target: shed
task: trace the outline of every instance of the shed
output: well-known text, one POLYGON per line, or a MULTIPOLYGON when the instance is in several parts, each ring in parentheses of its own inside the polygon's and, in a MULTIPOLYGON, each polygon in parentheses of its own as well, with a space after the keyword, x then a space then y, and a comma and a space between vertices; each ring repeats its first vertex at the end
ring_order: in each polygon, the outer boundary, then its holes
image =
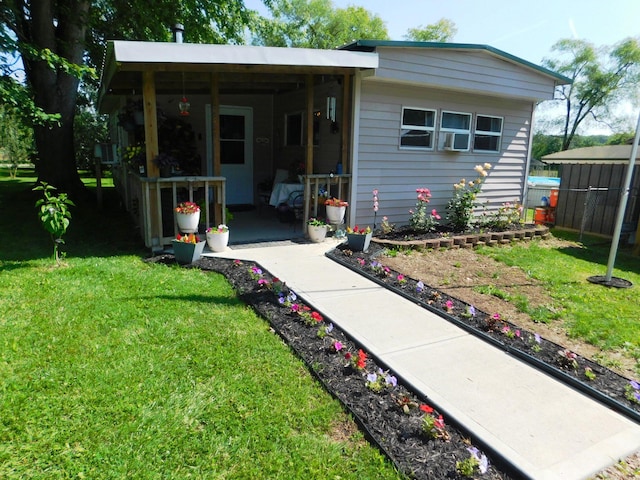
MULTIPOLYGON (((607 236, 613 235, 619 202, 631 153, 632 145, 609 145, 578 148, 546 155, 541 160, 547 164, 557 165, 561 179, 556 219, 556 226, 607 236)), ((640 190, 640 177, 636 163, 632 178, 622 232, 630 233, 637 231, 640 212, 639 194, 640 190)))

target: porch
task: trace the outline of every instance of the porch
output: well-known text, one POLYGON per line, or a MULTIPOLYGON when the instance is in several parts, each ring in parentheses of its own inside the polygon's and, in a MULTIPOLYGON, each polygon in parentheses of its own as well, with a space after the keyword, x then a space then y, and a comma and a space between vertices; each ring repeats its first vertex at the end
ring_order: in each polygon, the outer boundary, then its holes
POLYGON ((258 188, 265 184, 271 187, 277 170, 288 170, 288 183, 301 178, 304 203, 297 221, 303 233, 307 217, 318 215, 319 199, 323 192, 335 188, 330 194, 351 202, 351 179, 353 147, 354 76, 357 70, 377 67, 377 55, 372 53, 245 46, 113 41, 108 43, 105 68, 100 91, 100 112, 109 113, 111 137, 120 150, 119 181, 127 206, 140 226, 147 248, 160 249, 174 237, 172 211, 178 202, 188 200, 202 202, 204 227, 226 222, 226 208, 263 208, 258 188), (168 160, 171 176, 160 178, 161 159, 168 160))

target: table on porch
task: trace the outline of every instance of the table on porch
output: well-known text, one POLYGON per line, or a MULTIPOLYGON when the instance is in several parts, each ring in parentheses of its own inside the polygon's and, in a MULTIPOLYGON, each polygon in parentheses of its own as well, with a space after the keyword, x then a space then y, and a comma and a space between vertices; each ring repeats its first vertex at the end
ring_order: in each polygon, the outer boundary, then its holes
POLYGON ((276 207, 281 203, 286 203, 292 193, 296 192, 300 192, 301 195, 304 191, 304 184, 300 183, 276 183, 273 188, 270 198, 269 205, 276 207))

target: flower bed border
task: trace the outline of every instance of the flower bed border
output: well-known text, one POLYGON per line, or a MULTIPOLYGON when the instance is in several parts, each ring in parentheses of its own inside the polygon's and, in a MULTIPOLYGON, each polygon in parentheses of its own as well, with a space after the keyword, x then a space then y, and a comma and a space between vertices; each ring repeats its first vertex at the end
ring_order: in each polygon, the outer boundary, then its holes
POLYGON ((412 240, 395 240, 373 237, 370 242, 385 246, 392 246, 409 248, 426 249, 472 248, 480 246, 494 246, 502 244, 508 244, 515 241, 529 241, 537 237, 544 239, 548 239, 551 235, 548 227, 537 225, 528 225, 519 230, 499 232, 475 233, 471 233, 449 236, 444 236, 436 238, 428 238, 412 240))
MULTIPOLYGON (((292 318, 281 320, 282 316, 291 317, 281 311, 283 306, 278 304, 276 294, 264 286, 269 283, 256 284, 250 291, 242 290, 242 284, 231 273, 235 267, 229 267, 234 261, 226 259, 204 257, 186 267, 214 271, 224 275, 233 286, 242 301, 253 308, 258 315, 267 321, 275 333, 279 335, 303 362, 308 370, 333 397, 337 399, 346 411, 350 413, 368 441, 381 451, 395 466, 399 471, 411 478, 434 478, 431 470, 422 473, 424 459, 399 455, 390 449, 397 451, 389 437, 398 438, 400 444, 411 439, 415 434, 399 430, 398 425, 393 422, 382 421, 386 430, 383 434, 370 427, 371 411, 380 410, 379 415, 386 413, 382 404, 375 406, 375 400, 380 394, 373 393, 366 386, 363 377, 359 383, 360 393, 353 399, 323 378, 322 372, 326 364, 320 370, 314 363, 314 358, 305 351, 296 347, 295 340, 299 341, 299 332, 313 332, 314 338, 316 329, 305 325, 292 318), (221 265, 227 265, 227 269, 217 267, 221 265)), ((499 453, 469 432, 466 428, 429 398, 416 392, 404 379, 398 376, 398 383, 394 390, 397 395, 406 395, 413 400, 430 404, 445 416, 448 430, 451 435, 451 442, 443 440, 424 440, 426 452, 430 452, 428 445, 432 442, 442 442, 451 447, 448 452, 438 451, 440 455, 447 453, 438 464, 448 458, 448 462, 465 459, 452 456, 456 452, 466 451, 470 445, 464 439, 469 439, 490 457, 489 470, 482 478, 498 480, 508 480, 522 477, 523 473, 499 453)), ((354 350, 363 347, 360 343, 336 324, 332 334, 354 350)), ((389 367, 372 353, 368 352, 368 368, 389 367)), ((240 263, 245 271, 251 266, 256 266, 273 279, 272 275, 258 263, 253 261, 244 261, 240 263)), ((459 479, 464 477, 453 469, 447 472, 446 478, 459 479)), ((401 417, 416 420, 417 413, 411 415, 401 414, 401 417)), ((327 357, 335 362, 341 356, 333 354, 327 357)), ((325 324, 332 320, 328 317, 324 317, 325 324)), ((310 304, 303 299, 302 304, 310 304)))
MULTIPOLYGON (((506 340, 504 335, 487 332, 476 327, 470 322, 458 317, 451 315, 441 308, 437 308, 408 293, 405 289, 390 284, 382 279, 347 261, 342 256, 341 249, 347 249, 343 244, 324 254, 329 258, 410 301, 438 315, 446 320, 492 345, 567 384, 622 415, 640 424, 640 405, 633 404, 624 397, 624 390, 622 386, 629 383, 629 379, 587 358, 576 354, 576 360, 582 368, 587 367, 600 370, 607 370, 614 376, 619 377, 621 386, 620 397, 624 403, 584 382, 577 376, 577 372, 567 371, 553 364, 538 358, 522 349, 515 346, 516 342, 506 340)), ((508 321, 500 320, 500 322, 509 325, 511 329, 520 329, 523 334, 533 336, 531 333, 508 321)), ((445 300, 449 298, 470 307, 468 303, 449 295, 443 293, 441 301, 444 305, 445 300)), ((549 340, 542 338, 548 344, 559 351, 565 348, 549 340)), ((543 229, 537 229, 541 238, 550 235, 548 228, 543 229)), ((379 252, 369 252, 368 256, 374 258, 382 252, 383 244, 379 244, 379 252)), ((409 277, 405 277, 405 283, 416 285, 418 281, 409 277)), ((389 273, 397 278, 397 272, 389 270, 389 273)), ((424 289, 438 290, 425 284, 424 289)), ((479 313, 489 316, 486 312, 479 313)))

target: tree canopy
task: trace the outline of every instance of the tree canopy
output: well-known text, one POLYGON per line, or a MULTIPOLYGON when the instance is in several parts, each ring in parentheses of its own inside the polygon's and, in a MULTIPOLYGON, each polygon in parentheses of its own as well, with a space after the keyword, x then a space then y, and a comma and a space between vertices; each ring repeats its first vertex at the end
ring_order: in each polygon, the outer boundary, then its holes
POLYGON ((384 22, 380 17, 371 13, 363 7, 349 6, 344 9, 334 8, 331 0, 273 0, 270 10, 272 18, 256 18, 255 31, 252 41, 254 45, 332 49, 358 39, 370 39, 385 40, 389 38, 384 22))
POLYGON ((622 95, 634 89, 637 93, 640 70, 640 37, 624 40, 611 48, 598 49, 588 41, 573 39, 562 39, 551 48, 559 56, 543 60, 545 66, 571 79, 574 83, 558 87, 557 92, 558 99, 564 103, 563 139, 561 149, 566 150, 570 147, 580 125, 586 120, 590 118, 596 121, 605 121, 612 105, 621 99, 622 95))
POLYGON ((151 2, 144 0, 103 0, 97 3, 86 0, 40 0, 32 2, 24 0, 5 0, 0 5, 0 101, 30 112, 33 120, 56 120, 47 123, 33 121, 35 142, 37 150, 36 169, 39 180, 54 185, 61 191, 78 192, 84 190, 76 169, 73 139, 73 127, 80 80, 96 82, 96 76, 90 68, 101 64, 106 39, 149 40, 169 40, 170 26, 177 22, 184 24, 189 42, 242 43, 246 26, 254 17, 254 13, 246 9, 242 0, 158 0, 151 2), (23 77, 27 88, 20 90, 18 79, 23 77), (16 72, 22 66, 23 72, 16 72))
POLYGON ((457 28, 454 22, 445 18, 443 18, 436 22, 436 23, 409 29, 405 37, 408 40, 429 42, 450 42, 457 33, 457 28))

